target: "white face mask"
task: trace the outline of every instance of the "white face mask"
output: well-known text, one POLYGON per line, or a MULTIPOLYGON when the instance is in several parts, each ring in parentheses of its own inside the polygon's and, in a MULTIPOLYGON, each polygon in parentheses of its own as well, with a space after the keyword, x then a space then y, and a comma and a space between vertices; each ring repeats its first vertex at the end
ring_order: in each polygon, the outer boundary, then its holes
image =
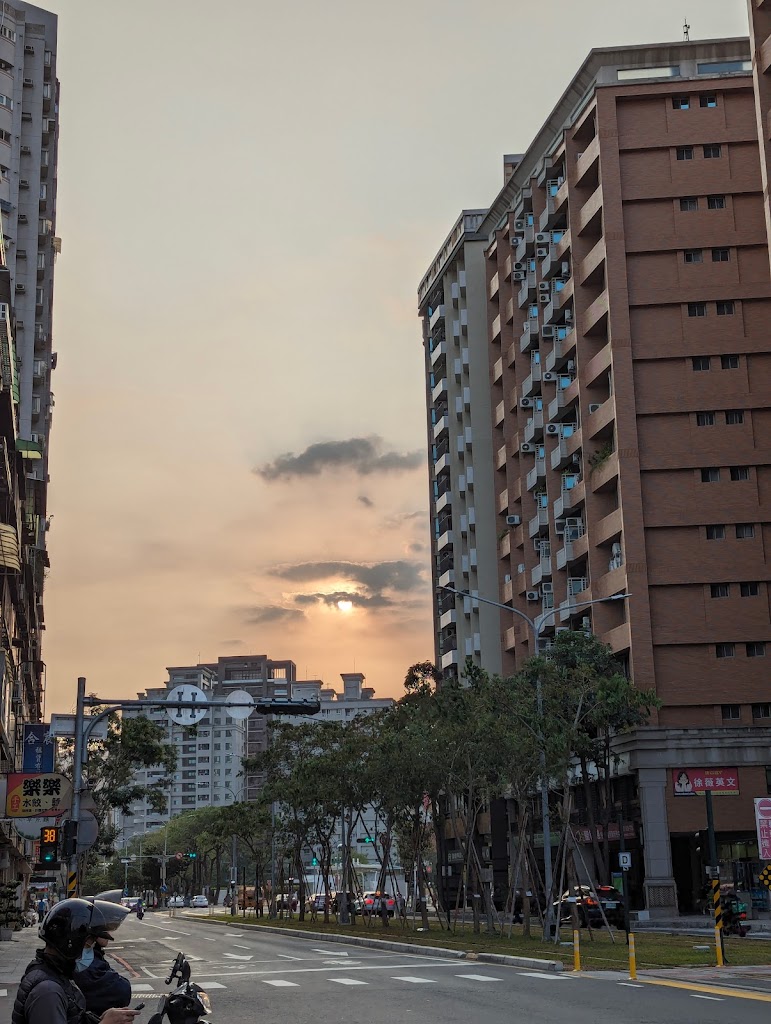
POLYGON ((94 951, 92 947, 84 948, 80 957, 77 961, 77 970, 85 970, 89 968, 93 962, 94 958, 94 951))

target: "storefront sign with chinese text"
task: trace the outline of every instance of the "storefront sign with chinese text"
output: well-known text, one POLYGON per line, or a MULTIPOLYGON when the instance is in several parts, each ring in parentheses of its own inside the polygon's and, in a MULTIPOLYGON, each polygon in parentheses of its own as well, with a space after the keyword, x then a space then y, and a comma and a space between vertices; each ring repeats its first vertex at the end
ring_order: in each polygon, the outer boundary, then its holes
POLYGON ((739 777, 737 767, 729 768, 691 768, 673 769, 672 773, 673 785, 674 796, 703 796, 708 790, 716 795, 739 795, 739 777))
POLYGON ((9 773, 7 777, 6 817, 58 816, 69 810, 71 799, 71 783, 62 775, 55 773, 32 774, 9 773))

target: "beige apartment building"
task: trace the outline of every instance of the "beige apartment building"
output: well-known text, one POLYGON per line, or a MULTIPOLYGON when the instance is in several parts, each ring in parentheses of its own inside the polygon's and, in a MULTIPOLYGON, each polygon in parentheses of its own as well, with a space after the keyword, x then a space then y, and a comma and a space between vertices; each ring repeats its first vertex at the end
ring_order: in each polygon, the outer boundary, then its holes
MULTIPOLYGON (((703 884, 707 853, 704 787, 714 787, 721 877, 751 888, 758 868, 752 800, 771 791, 769 563, 771 474, 771 281, 750 47, 746 38, 591 51, 524 156, 508 165, 508 180, 475 231, 486 238, 488 350, 499 589, 490 595, 538 620, 545 649, 560 629, 590 629, 615 650, 638 686, 655 688, 662 705, 647 727, 620 741, 614 822, 623 817, 627 846, 637 853, 630 879, 633 902, 661 915, 692 908, 703 884)), ((521 619, 501 612, 499 622, 504 673, 533 653, 533 641, 521 619)))

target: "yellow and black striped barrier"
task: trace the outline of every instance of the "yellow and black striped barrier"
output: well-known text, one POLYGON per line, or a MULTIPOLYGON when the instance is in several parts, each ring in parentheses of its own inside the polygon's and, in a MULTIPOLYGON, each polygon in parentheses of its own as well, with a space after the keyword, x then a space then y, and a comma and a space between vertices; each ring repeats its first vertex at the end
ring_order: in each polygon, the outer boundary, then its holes
POLYGON ((68 899, 76 896, 77 888, 77 871, 71 871, 68 873, 67 892, 68 899))
POLYGON ((712 889, 713 909, 716 953, 717 966, 722 967, 724 963, 722 934, 723 930, 723 915, 720 890, 720 881, 718 877, 711 880, 712 889))

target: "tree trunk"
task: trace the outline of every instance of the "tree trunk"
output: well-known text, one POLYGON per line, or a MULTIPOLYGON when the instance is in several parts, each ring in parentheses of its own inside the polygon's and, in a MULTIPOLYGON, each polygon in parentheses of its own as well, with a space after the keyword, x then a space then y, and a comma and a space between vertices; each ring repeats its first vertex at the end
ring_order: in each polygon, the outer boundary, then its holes
POLYGON ((602 884, 606 884, 606 877, 603 858, 597 834, 597 823, 594 808, 594 795, 591 782, 588 777, 588 768, 586 760, 582 755, 581 760, 582 782, 587 808, 587 818, 591 835, 593 855, 598 876, 602 884))

